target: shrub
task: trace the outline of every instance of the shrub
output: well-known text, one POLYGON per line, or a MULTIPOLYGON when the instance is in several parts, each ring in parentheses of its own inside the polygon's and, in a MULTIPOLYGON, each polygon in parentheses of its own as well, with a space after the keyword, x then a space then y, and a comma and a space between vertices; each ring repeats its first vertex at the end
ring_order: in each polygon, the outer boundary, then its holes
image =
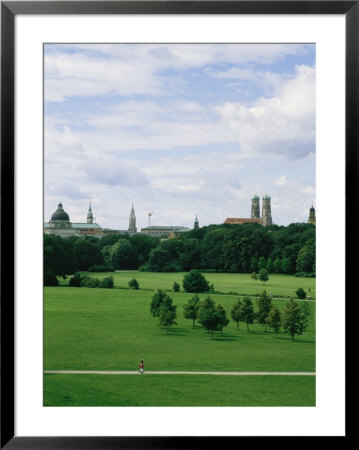
POLYGON ((91 288, 95 288, 99 286, 100 282, 100 280, 96 278, 88 277, 86 277, 81 281, 81 285, 85 287, 91 288))
POLYGON ((92 265, 88 270, 88 272, 114 272, 115 270, 116 269, 112 266, 108 265, 92 265))
POLYGON ((208 282, 206 279, 199 270, 195 269, 193 269, 184 276, 183 281, 183 288, 184 288, 186 292, 197 293, 202 292, 206 292, 210 291, 210 287, 208 282))
POLYGON ((58 285, 58 281, 56 275, 54 271, 46 267, 44 269, 44 276, 43 283, 44 281, 44 286, 56 286, 58 285))
POLYGON ((306 293, 303 288, 298 288, 295 293, 296 293, 297 298, 300 299, 305 299, 306 297, 306 293))
POLYGON ((313 272, 298 272, 294 274, 295 277, 308 278, 315 278, 315 273, 313 272))
POLYGON ((114 280, 112 276, 108 276, 108 277, 103 278, 100 282, 98 287, 101 288, 113 288, 114 286, 114 280))
POLYGON ((264 283, 269 280, 268 271, 268 270, 264 268, 262 268, 261 270, 260 268, 258 275, 258 279, 264 283))
POLYGON ((151 271, 150 267, 148 263, 144 264, 140 266, 139 266, 138 270, 142 272, 149 272, 151 271))
POLYGON ((183 269, 182 268, 177 262, 171 262, 171 263, 164 265, 162 269, 163 272, 179 272, 183 269))
POLYGON ((129 288, 131 289, 135 289, 135 290, 139 289, 139 284, 137 280, 135 279, 131 279, 128 284, 129 288))
POLYGON ((173 288, 174 292, 179 292, 180 290, 180 285, 176 282, 173 283, 173 288))
POLYGON ((77 272, 73 275, 74 276, 70 278, 69 282, 69 286, 72 287, 80 287, 81 285, 81 274, 78 272, 77 272))

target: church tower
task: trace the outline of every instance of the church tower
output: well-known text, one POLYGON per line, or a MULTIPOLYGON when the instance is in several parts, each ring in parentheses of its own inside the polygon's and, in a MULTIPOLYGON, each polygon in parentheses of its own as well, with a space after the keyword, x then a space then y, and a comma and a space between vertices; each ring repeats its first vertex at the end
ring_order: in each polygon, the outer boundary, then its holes
POLYGON ((131 233, 135 233, 137 232, 136 223, 136 218, 134 208, 132 202, 132 206, 130 215, 129 220, 129 224, 128 231, 131 233))
POLYGON ((87 223, 89 224, 93 224, 93 215, 91 205, 91 201, 90 199, 89 206, 87 217, 87 223))
POLYGON ((268 226, 272 225, 271 206, 271 198, 269 195, 265 194, 262 199, 262 215, 261 222, 263 226, 268 226))
POLYGON ((254 195, 252 198, 251 213, 251 218, 260 218, 260 207, 259 202, 260 200, 258 195, 254 195))
POLYGON ((315 208, 312 206, 310 209, 308 223, 315 225, 316 225, 316 221, 315 208))
POLYGON ((199 222, 197 216, 197 214, 194 222, 194 227, 192 228, 197 229, 199 228, 199 222))

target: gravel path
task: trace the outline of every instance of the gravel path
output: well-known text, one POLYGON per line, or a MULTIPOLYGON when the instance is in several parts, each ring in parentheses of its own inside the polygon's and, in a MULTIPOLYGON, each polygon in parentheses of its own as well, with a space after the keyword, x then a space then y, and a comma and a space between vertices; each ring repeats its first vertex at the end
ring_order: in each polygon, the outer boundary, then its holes
MULTIPOLYGON (((317 374, 314 372, 207 372, 185 371, 145 371, 145 374, 148 375, 154 374, 155 375, 180 375, 184 374, 193 375, 228 375, 241 376, 264 375, 277 375, 292 376, 314 376, 317 374)), ((138 371, 116 371, 86 370, 45 370, 44 373, 47 374, 84 374, 107 375, 134 375, 139 374, 138 371)))

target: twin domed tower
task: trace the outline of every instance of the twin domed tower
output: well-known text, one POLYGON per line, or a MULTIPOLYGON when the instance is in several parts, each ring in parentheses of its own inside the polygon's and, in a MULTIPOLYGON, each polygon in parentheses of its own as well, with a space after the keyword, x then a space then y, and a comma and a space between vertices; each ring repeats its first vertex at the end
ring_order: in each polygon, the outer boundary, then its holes
POLYGON ((258 195, 254 195, 252 198, 251 213, 251 218, 256 218, 260 219, 260 223, 264 226, 268 226, 272 225, 271 206, 271 198, 269 195, 265 194, 262 199, 262 217, 260 217, 260 199, 258 195))
POLYGON ((251 200, 252 200, 251 207, 251 218, 227 218, 224 223, 231 224, 253 223, 257 223, 263 226, 268 226, 272 225, 271 206, 271 198, 269 195, 265 194, 262 199, 262 218, 260 215, 260 198, 258 195, 254 195, 251 200))

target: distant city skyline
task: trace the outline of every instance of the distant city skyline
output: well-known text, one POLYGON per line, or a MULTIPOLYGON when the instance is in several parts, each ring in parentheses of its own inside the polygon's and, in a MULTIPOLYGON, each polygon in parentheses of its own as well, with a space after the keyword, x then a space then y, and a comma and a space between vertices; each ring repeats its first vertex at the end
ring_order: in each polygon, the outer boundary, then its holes
POLYGON ((46 44, 44 59, 44 137, 44 220, 48 221, 60 201, 73 222, 85 222, 90 198, 95 221, 104 228, 127 229, 133 201, 138 229, 148 226, 148 212, 153 211, 150 225, 172 225, 192 227, 197 214, 200 226, 224 222, 227 217, 250 217, 250 199, 256 193, 261 198, 266 194, 271 195, 273 224, 284 225, 294 222, 307 222, 310 207, 315 204, 315 45, 306 44, 46 44))

